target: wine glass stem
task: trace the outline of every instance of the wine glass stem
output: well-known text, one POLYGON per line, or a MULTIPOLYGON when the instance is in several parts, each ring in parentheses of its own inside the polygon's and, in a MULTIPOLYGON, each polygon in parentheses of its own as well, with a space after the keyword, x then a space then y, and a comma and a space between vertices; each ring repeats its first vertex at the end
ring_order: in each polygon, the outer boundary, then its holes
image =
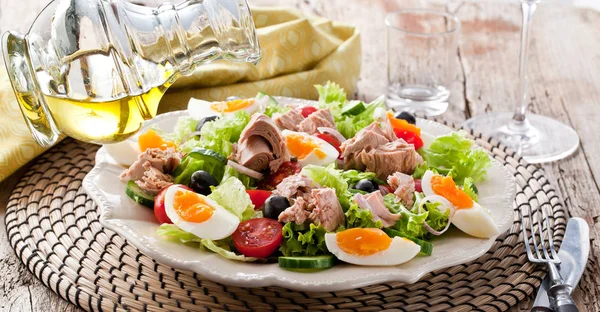
POLYGON ((533 15, 536 8, 536 1, 521 0, 522 19, 521 42, 519 64, 519 77, 517 94, 518 98, 518 105, 513 116, 512 123, 513 128, 520 129, 524 132, 530 127, 526 116, 526 112, 528 104, 527 97, 527 69, 528 55, 529 41, 530 27, 533 15))

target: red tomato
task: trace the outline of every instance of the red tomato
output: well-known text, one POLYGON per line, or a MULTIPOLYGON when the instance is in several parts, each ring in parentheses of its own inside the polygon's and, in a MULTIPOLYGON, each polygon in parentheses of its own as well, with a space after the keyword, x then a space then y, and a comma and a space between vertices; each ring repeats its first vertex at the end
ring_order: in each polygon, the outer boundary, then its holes
POLYGON ((283 238, 282 231, 282 226, 278 221, 267 218, 258 218, 241 222, 236 230, 232 235, 233 242, 237 250, 244 255, 250 257, 265 258, 272 254, 280 245, 283 238))
POLYGON ((253 208, 256 210, 261 210, 267 198, 271 196, 271 191, 265 190, 246 190, 246 191, 250 197, 251 200, 255 207, 253 208))
MULTIPOLYGON (((159 222, 159 223, 163 224, 164 223, 172 224, 173 222, 170 220, 165 211, 165 196, 166 192, 169 187, 165 187, 159 192, 155 198, 154 205, 154 212, 155 216, 159 222)), ((192 191, 192 189, 184 185, 177 185, 176 186, 192 191)))
POLYGON ((293 162, 284 162, 277 171, 268 175, 262 180, 259 182, 258 189, 272 190, 276 188, 279 183, 285 178, 300 172, 302 168, 297 162, 293 162))
POLYGON ((300 108, 302 114, 304 118, 306 118, 310 115, 318 110, 318 109, 312 106, 305 106, 300 108))
POLYGON ((414 182, 415 187, 415 191, 419 192, 423 192, 422 187, 422 180, 420 179, 415 179, 414 182))
POLYGON ((340 155, 340 158, 342 153, 340 148, 341 144, 337 139, 330 135, 323 133, 322 133, 315 135, 319 138, 325 141, 331 145, 337 150, 340 155))
POLYGON ((424 146, 422 139, 416 133, 407 131, 399 130, 395 129, 394 131, 397 137, 403 139, 408 143, 414 145, 415 150, 417 150, 424 146))

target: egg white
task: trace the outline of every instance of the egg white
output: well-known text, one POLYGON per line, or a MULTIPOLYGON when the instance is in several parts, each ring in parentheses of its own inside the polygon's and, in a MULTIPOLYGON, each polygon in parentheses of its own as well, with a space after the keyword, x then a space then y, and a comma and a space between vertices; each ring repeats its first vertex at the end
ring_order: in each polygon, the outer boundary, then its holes
POLYGON ((421 247, 415 243, 405 238, 399 237, 394 237, 388 249, 380 251, 371 255, 364 256, 352 255, 345 252, 338 246, 336 238, 336 233, 327 233, 325 236, 326 248, 340 260, 351 264, 369 266, 390 266, 402 264, 412 259, 420 252, 421 247))
POLYGON ((126 166, 130 166, 137 160, 139 155, 141 152, 138 143, 131 140, 126 140, 121 142, 110 144, 103 144, 104 147, 108 153, 115 161, 121 165, 126 166))
POLYGON ((222 112, 211 109, 211 105, 217 102, 210 102, 198 99, 191 98, 188 103, 188 107, 187 109, 190 116, 195 119, 200 119, 207 116, 220 115, 222 114, 227 115, 235 114, 238 111, 243 110, 247 112, 251 115, 259 111, 260 109, 260 105, 259 101, 255 101, 250 105, 241 109, 236 111, 228 112, 222 112))
MULTIPOLYGON (((499 234, 499 229, 489 212, 476 202, 473 202, 473 206, 470 208, 466 208, 456 209, 452 222, 460 230, 469 235, 481 238, 489 238, 499 234)), ((431 201, 441 202, 442 204, 438 209, 445 211, 451 203, 433 191, 431 185, 431 180, 434 175, 432 171, 428 170, 423 176, 422 181, 422 189, 427 198, 431 201), (436 200, 435 197, 440 197, 445 200, 436 200)))
POLYGON ((452 223, 459 229, 467 234, 480 238, 488 238, 493 237, 499 234, 499 229, 489 212, 485 210, 482 206, 475 202, 474 201, 473 207, 466 209, 460 209, 456 210, 452 223))
POLYGON ((169 187, 165 194, 165 211, 170 220, 178 227, 183 230, 191 233, 201 238, 216 240, 223 239, 230 236, 237 228, 240 222, 240 220, 233 214, 214 201, 202 195, 198 194, 198 196, 203 197, 206 202, 215 209, 212 216, 206 221, 199 223, 185 221, 175 212, 173 204, 175 193, 179 190, 189 191, 183 189, 176 185, 174 185, 169 187))
POLYGON ((337 160, 339 153, 332 145, 321 139, 303 132, 296 132, 288 130, 283 130, 282 133, 283 138, 287 141, 287 137, 291 135, 299 135, 303 137, 305 141, 310 141, 316 144, 321 151, 325 154, 325 157, 319 158, 313 149, 308 155, 301 159, 298 159, 298 163, 303 167, 310 164, 320 166, 325 166, 330 164, 337 160))

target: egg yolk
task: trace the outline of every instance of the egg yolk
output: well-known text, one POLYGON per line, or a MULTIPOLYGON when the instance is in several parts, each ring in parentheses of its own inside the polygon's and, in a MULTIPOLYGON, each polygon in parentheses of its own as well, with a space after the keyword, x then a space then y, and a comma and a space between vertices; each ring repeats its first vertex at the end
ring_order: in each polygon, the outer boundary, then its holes
POLYGON ((142 152, 149 148, 158 148, 164 150, 170 147, 176 148, 178 146, 174 142, 170 141, 166 141, 154 130, 150 129, 145 133, 140 135, 138 139, 138 144, 142 152))
POLYGON ((195 223, 201 223, 206 221, 211 218, 215 209, 206 202, 204 198, 195 193, 190 191, 179 190, 174 194, 173 207, 176 213, 180 216, 182 220, 195 223))
POLYGON ((373 228, 355 228, 351 229, 345 230, 336 234, 336 242, 341 250, 348 254, 360 256, 368 256, 389 248, 391 244, 392 240, 386 233, 379 229, 373 228))
POLYGON ((247 107, 253 104, 254 103, 254 99, 236 99, 238 100, 233 100, 231 101, 214 103, 210 105, 211 109, 211 110, 219 112, 234 112, 247 107))
POLYGON ((290 135, 286 137, 286 144, 291 154, 299 159, 303 159, 309 155, 313 150, 315 154, 319 159, 325 158, 326 154, 320 149, 318 144, 310 140, 307 140, 304 136, 300 135, 290 135))
POLYGON ((431 178, 431 186, 433 191, 437 194, 447 199, 458 209, 465 208, 470 208, 473 206, 473 202, 472 198, 461 189, 457 187, 455 183, 451 177, 444 177, 436 175, 431 178))

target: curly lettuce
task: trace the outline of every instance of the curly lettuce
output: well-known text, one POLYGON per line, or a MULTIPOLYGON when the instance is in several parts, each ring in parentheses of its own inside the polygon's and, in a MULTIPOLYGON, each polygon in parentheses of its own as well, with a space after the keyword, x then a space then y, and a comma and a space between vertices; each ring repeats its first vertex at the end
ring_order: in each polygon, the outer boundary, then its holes
POLYGON ((319 95, 319 108, 328 108, 332 114, 338 131, 346 138, 353 138, 359 131, 375 121, 374 113, 377 108, 381 108, 385 109, 384 96, 379 97, 369 104, 363 103, 365 109, 362 111, 354 115, 341 115, 345 105, 353 105, 356 103, 348 103, 344 89, 337 84, 332 82, 328 82, 325 86, 319 85, 315 85, 319 95))
MULTIPOLYGON (((250 118, 250 114, 245 111, 239 111, 232 115, 225 115, 213 121, 208 122, 203 125, 200 134, 200 138, 196 138, 190 139, 179 146, 179 150, 184 153, 188 153, 195 148, 199 147, 213 150, 227 158, 232 152, 232 144, 238 141, 243 130, 249 122, 250 118)), ((195 130, 195 126, 189 133, 188 134, 195 130)))
POLYGON ((391 194, 387 194, 384 198, 385 206, 393 213, 401 213, 400 219, 391 228, 398 231, 406 236, 413 237, 419 239, 423 239, 430 233, 423 227, 423 223, 427 218, 429 214, 427 211, 421 213, 417 213, 409 210, 400 202, 395 201, 397 195, 391 194))
POLYGON ((282 231, 284 237, 281 245, 279 249, 284 256, 312 256, 329 254, 325 241, 325 235, 327 232, 322 226, 313 224, 307 225, 298 225, 292 221, 284 225, 282 231))
POLYGON ((381 220, 373 221, 374 218, 372 212, 367 209, 363 209, 359 207, 356 203, 352 202, 349 209, 345 214, 345 229, 356 228, 382 228, 383 226, 381 220))
POLYGON ((347 211, 350 206, 350 202, 348 192, 348 184, 342 176, 341 171, 335 169, 335 165, 333 164, 326 167, 311 165, 307 165, 302 169, 301 173, 307 176, 322 186, 331 188, 335 190, 337 197, 344 212, 347 211))
POLYGON ((428 169, 434 170, 440 174, 451 175, 457 184, 463 185, 465 178, 471 177, 475 183, 484 180, 487 174, 487 170, 491 165, 491 161, 484 149, 472 148, 474 142, 466 137, 465 132, 459 131, 435 139, 428 148, 422 148, 418 151, 426 163, 417 168, 415 178, 420 176, 428 169))

